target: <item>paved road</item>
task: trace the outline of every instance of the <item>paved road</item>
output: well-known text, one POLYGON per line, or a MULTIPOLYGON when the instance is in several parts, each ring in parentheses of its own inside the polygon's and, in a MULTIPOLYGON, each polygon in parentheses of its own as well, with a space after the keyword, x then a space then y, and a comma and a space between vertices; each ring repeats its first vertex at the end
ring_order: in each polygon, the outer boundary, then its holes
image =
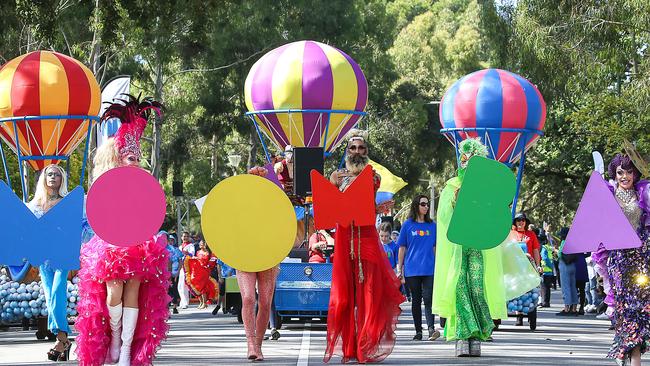
MULTIPOLYGON (((612 361, 604 358, 612 337, 612 332, 607 330, 608 322, 595 319, 594 315, 574 318, 555 317, 554 313, 560 308, 540 309, 537 331, 532 332, 526 327, 514 327, 514 319, 505 320, 500 330, 494 334, 494 342, 483 344, 483 358, 453 358, 454 345, 441 340, 433 342, 416 342, 411 340, 414 333, 412 329, 409 305, 405 303, 397 330, 398 339, 394 351, 383 364, 392 365, 531 365, 615 365, 612 361)), ((171 318, 171 332, 158 355, 155 365, 226 365, 249 364, 245 357, 246 348, 243 328, 233 317, 220 314, 214 318, 209 311, 189 309, 171 318)), ((325 324, 288 324, 282 330, 282 338, 277 341, 268 341, 264 343, 265 365, 297 365, 301 366, 321 364, 325 346, 325 324)), ((43 341, 36 341, 32 332, 12 330, 0 333, 0 365, 47 365, 43 361, 46 351, 53 344, 43 341)), ((553 296, 555 305, 560 303, 560 294, 556 291, 553 296)), ((650 366, 650 360, 643 363, 650 366)), ((77 364, 73 360, 68 364, 77 364)))

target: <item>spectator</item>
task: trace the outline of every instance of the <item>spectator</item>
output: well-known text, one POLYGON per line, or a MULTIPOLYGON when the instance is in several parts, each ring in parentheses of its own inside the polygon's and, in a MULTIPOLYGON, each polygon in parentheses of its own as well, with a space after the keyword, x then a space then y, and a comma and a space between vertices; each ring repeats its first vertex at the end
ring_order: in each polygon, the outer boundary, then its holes
POLYGON ((219 280, 218 278, 219 285, 220 305, 214 308, 212 312, 213 315, 217 315, 219 309, 222 308, 223 315, 232 311, 226 308, 226 278, 235 276, 235 270, 220 259, 217 259, 217 266, 219 274, 219 280))
MULTIPOLYGON (((532 231, 530 229, 531 222, 527 217, 525 213, 518 213, 513 220, 513 228, 511 234, 519 243, 522 248, 533 262, 540 275, 544 273, 541 266, 540 244, 536 234, 532 231)), ((523 313, 517 311, 517 320, 515 324, 517 326, 523 326, 523 313)))
MULTIPOLYGON (((402 285, 400 291, 401 289, 402 294, 406 297, 408 302, 411 302, 411 294, 409 290, 408 285, 403 281, 402 285)), ((391 233, 391 240, 394 242, 397 249, 397 253, 396 258, 398 257, 399 253, 399 245, 397 245, 397 243, 399 236, 399 231, 395 230, 394 229, 391 233)), ((400 224, 396 221, 395 220, 396 226, 400 224)), ((442 324, 442 318, 441 321, 441 326, 445 327, 442 324)))
POLYGON ((577 315, 585 315, 586 295, 586 284, 588 281, 588 274, 587 265, 584 253, 577 253, 575 258, 576 276, 576 287, 578 291, 579 305, 578 311, 577 315))
POLYGON ((562 294, 563 294, 564 309, 555 315, 562 316, 573 316, 577 315, 578 293, 576 286, 576 267, 575 262, 578 255, 572 254, 567 254, 561 253, 565 244, 566 236, 568 233, 568 228, 564 227, 560 232, 561 244, 558 252, 562 294))
POLYGON ((595 313, 597 308, 601 301, 600 301, 598 289, 598 277, 597 273, 595 269, 594 262, 591 255, 586 257, 586 261, 589 280, 586 290, 587 304, 585 307, 585 311, 589 313, 595 313))
POLYGON ((397 263, 397 258, 399 250, 398 246, 395 242, 391 241, 391 230, 392 228, 389 222, 383 222, 379 227, 379 235, 380 241, 386 254, 392 269, 395 270, 397 263))
POLYGON ((547 308, 550 307, 551 293, 551 288, 555 280, 554 276, 553 267, 553 261, 552 259, 553 249, 546 239, 546 235, 541 235, 539 236, 541 243, 541 253, 543 273, 542 294, 542 303, 541 307, 547 308))
POLYGON ((171 303, 173 310, 172 309, 173 314, 178 314, 178 306, 180 302, 180 295, 178 289, 178 283, 181 266, 182 268, 183 253, 177 248, 176 243, 175 237, 171 235, 168 235, 168 239, 167 250, 169 254, 169 268, 171 276, 170 287, 168 293, 171 298, 172 298, 171 303))
POLYGON ((513 231, 515 239, 523 246, 524 244, 528 254, 533 260, 540 275, 542 271, 540 266, 541 262, 540 249, 540 244, 536 234, 532 231, 529 228, 531 224, 525 213, 518 213, 513 220, 513 231))
MULTIPOLYGON (((180 296, 180 304, 181 309, 187 309, 189 305, 190 293, 189 288, 186 284, 186 275, 185 270, 183 265, 179 272, 178 289, 180 296)), ((190 232, 184 231, 181 236, 181 244, 179 247, 185 258, 194 256, 196 252, 194 244, 191 240, 190 232)))
POLYGON ((416 333, 412 340, 422 340, 422 301, 424 300, 425 315, 429 334, 429 340, 434 340, 440 337, 440 332, 435 330, 434 317, 431 310, 432 304, 433 279, 435 260, 436 225, 429 216, 430 204, 429 198, 424 195, 416 195, 412 201, 408 218, 402 226, 398 240, 399 249, 398 262, 396 273, 400 279, 404 279, 412 294, 412 302, 411 306, 416 333))
POLYGON ((397 242, 399 235, 399 231, 395 230, 394 229, 391 233, 391 240, 396 243, 397 243, 397 242))

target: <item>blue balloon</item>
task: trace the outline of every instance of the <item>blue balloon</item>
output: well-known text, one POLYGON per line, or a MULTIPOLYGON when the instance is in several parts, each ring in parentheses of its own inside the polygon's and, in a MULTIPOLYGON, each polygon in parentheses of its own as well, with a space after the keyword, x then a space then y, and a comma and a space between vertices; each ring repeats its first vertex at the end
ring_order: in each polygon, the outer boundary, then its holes
POLYGON ((40 313, 42 317, 43 316, 47 316, 48 312, 47 313, 47 309, 42 309, 40 313))
POLYGON ((529 312, 529 308, 525 306, 525 308, 524 306, 522 310, 524 313, 528 313, 529 312))
POLYGON ((20 309, 20 308, 17 307, 13 309, 13 313, 16 315, 17 315, 21 313, 22 313, 20 309))
POLYGON ((532 297, 535 301, 536 300, 539 298, 539 294, 535 293, 535 295, 534 293, 532 297))
POLYGON ((16 289, 20 287, 20 284, 17 282, 12 282, 11 284, 12 288, 15 288, 16 289))

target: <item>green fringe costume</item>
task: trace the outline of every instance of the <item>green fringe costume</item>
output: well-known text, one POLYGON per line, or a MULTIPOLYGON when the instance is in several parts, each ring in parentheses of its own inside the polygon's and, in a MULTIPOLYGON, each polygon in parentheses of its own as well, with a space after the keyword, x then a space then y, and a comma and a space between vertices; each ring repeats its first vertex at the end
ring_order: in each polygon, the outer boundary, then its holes
POLYGON ((484 341, 489 338, 494 327, 492 319, 500 319, 507 318, 506 298, 502 265, 502 245, 488 250, 479 250, 467 248, 452 242, 447 237, 447 232, 456 202, 456 195, 462 183, 464 169, 460 169, 459 176, 448 180, 440 196, 437 215, 437 238, 433 296, 433 313, 447 319, 444 334, 447 341, 476 339, 484 341))

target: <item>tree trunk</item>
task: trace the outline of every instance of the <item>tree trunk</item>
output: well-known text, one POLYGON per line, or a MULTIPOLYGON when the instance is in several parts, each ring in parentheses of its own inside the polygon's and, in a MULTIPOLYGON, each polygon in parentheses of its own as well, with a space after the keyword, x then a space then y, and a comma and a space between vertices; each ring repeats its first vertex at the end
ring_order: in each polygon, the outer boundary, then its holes
POLYGON ((210 147, 211 147, 211 177, 213 180, 217 179, 218 175, 218 166, 217 145, 217 136, 215 132, 212 136, 210 147))
MULTIPOLYGON (((160 159, 160 154, 162 135, 162 125, 163 121, 161 117, 155 114, 153 128, 153 138, 151 158, 152 175, 158 180, 160 177, 161 164, 160 159)), ((163 69, 161 57, 157 51, 156 56, 156 61, 157 65, 156 68, 155 90, 154 99, 162 104, 163 84, 163 69)))

